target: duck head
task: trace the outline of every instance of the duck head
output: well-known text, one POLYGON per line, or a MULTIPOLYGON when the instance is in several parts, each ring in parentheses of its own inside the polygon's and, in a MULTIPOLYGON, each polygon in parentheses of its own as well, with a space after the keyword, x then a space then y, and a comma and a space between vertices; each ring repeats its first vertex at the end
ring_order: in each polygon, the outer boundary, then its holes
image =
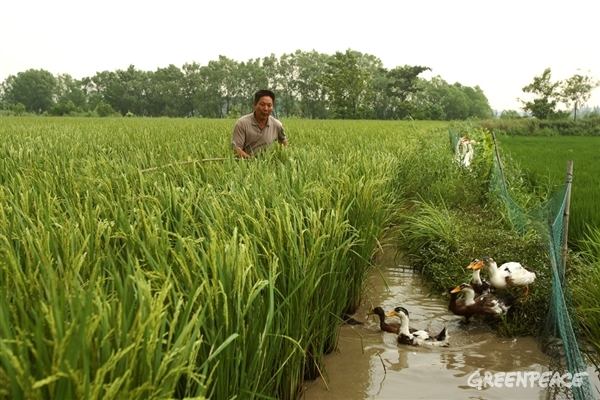
POLYGON ((380 316, 385 316, 386 314, 382 307, 378 306, 373 309, 370 314, 374 314, 380 316))
POLYGON ((473 259, 469 265, 468 264, 467 269, 476 270, 480 270, 484 265, 484 261, 486 257, 485 256, 482 260, 478 259, 473 259))
POLYGON ((400 316, 403 314, 407 317, 409 316, 409 312, 406 309, 406 308, 400 306, 398 307, 397 307, 385 314, 389 317, 395 316, 399 317, 400 316))
POLYGON ((495 261, 492 257, 486 256, 482 258, 483 263, 483 267, 484 266, 492 270, 497 268, 497 265, 495 261))
POLYGON ((472 289, 471 285, 470 285, 466 283, 463 283, 450 290, 451 295, 452 294, 458 293, 464 290, 472 289))

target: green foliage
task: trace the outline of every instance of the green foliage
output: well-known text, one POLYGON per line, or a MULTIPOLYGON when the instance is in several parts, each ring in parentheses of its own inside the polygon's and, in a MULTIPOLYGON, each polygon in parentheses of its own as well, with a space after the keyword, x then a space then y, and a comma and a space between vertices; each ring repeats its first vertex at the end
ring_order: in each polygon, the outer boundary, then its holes
POLYGON ((561 94, 564 103, 573 107, 573 119, 576 120, 578 110, 591 96, 592 90, 600 85, 600 81, 594 81, 591 77, 578 74, 576 74, 571 77, 563 82, 562 81, 561 94))
POLYGON ((2 84, 4 104, 23 103, 28 111, 56 115, 71 115, 94 111, 102 101, 123 116, 129 111, 137 116, 148 116, 233 118, 252 111, 251 99, 254 92, 261 88, 272 88, 277 94, 275 109, 277 118, 296 116, 314 119, 340 118, 349 119, 434 119, 445 120, 490 117, 492 112, 481 88, 463 86, 457 83, 450 85, 439 78, 430 82, 417 77, 429 67, 404 65, 387 70, 378 57, 349 49, 332 55, 315 52, 297 51, 277 58, 273 55, 239 62, 222 55, 202 66, 196 63, 185 64, 180 68, 173 65, 153 71, 142 71, 131 65, 125 70, 101 71, 92 76, 76 80, 66 73, 55 77, 45 71, 46 77, 54 82, 42 92, 43 82, 38 71, 30 70, 18 79, 10 77, 2 84), (36 93, 29 89, 33 86, 37 86, 36 93))
POLYGON ((69 100, 62 100, 52 106, 49 113, 52 115, 57 116, 72 115, 81 110, 77 108, 73 101, 69 100))
POLYGON ((523 104, 523 110, 530 112, 533 117, 540 119, 561 119, 569 117, 569 112, 561 111, 555 109, 560 101, 568 107, 573 107, 573 119, 577 121, 577 114, 579 109, 591 96, 592 90, 600 85, 600 81, 595 81, 591 77, 578 74, 572 76, 566 80, 553 82, 551 79, 551 68, 546 68, 541 76, 534 77, 533 82, 523 88, 524 92, 533 94, 538 96, 531 101, 525 101, 521 100, 523 104))
POLYGON ((114 109, 111 106, 111 105, 103 101, 100 101, 96 106, 95 111, 99 117, 106 117, 114 115, 116 113, 114 109))
POLYGON ((56 88, 57 80, 49 71, 30 69, 8 77, 4 83, 5 99, 9 104, 15 104, 19 103, 23 104, 27 112, 42 113, 50 110, 54 102, 53 97, 56 88))
POLYGON ((533 82, 522 88, 523 92, 530 93, 539 96, 531 101, 523 101, 523 110, 530 112, 535 117, 539 119, 546 119, 550 118, 554 115, 560 94, 559 91, 560 82, 551 82, 551 68, 546 68, 541 76, 534 77, 533 82))
POLYGON ((514 110, 503 110, 500 116, 500 119, 516 119, 521 118, 521 116, 518 111, 514 110))
POLYGON ((16 116, 20 116, 26 113, 26 109, 25 105, 19 102, 11 105, 10 109, 16 116))
POLYGON ((415 92, 412 104, 412 117, 416 119, 455 120, 463 120, 469 118, 489 118, 492 114, 491 108, 482 90, 478 87, 473 88, 462 85, 458 83, 451 85, 438 76, 437 76, 428 81, 423 80, 419 82, 420 91, 415 92))

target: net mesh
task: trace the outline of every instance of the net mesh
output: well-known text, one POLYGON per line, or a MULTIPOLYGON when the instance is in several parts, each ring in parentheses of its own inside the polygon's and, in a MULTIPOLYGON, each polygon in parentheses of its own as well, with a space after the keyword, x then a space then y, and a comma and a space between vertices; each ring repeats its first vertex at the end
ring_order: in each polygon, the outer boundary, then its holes
MULTIPOLYGON (((570 298, 568 288, 565 284, 565 255, 562 250, 565 231, 564 217, 569 191, 569 185, 565 184, 560 190, 553 194, 545 204, 536 210, 525 211, 511 196, 503 170, 498 148, 494 140, 495 150, 490 184, 492 190, 498 195, 505 207, 509 220, 517 230, 523 233, 528 229, 535 229, 546 239, 552 276, 552 286, 547 324, 547 334, 551 337, 559 337, 566 370, 573 376, 578 373, 585 373, 587 366, 579 348, 569 311, 570 307, 570 298)), ((576 400, 593 399, 597 398, 588 377, 584 374, 581 385, 571 387, 568 396, 576 400)))

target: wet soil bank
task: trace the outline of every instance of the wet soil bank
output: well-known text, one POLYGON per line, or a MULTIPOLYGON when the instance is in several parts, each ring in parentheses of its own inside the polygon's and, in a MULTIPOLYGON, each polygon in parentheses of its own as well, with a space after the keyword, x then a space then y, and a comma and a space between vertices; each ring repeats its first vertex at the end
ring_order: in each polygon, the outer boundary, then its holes
POLYGON ((483 322, 474 321, 467 325, 461 323, 461 318, 450 313, 447 309, 447 300, 438 293, 430 293, 421 276, 407 267, 398 266, 401 262, 394 251, 388 251, 379 258, 378 267, 370 274, 361 307, 353 317, 366 322, 359 326, 342 325, 337 350, 324 358, 324 378, 305 383, 303 396, 305 400, 330 399, 547 399, 547 390, 535 385, 524 387, 488 387, 480 389, 470 386, 469 382, 477 382, 471 376, 475 373, 519 372, 534 371, 541 373, 549 370, 550 358, 543 353, 537 340, 531 337, 507 338, 500 337, 483 322), (377 304, 388 310, 402 304, 410 313, 412 326, 437 332, 445 325, 450 335, 450 346, 446 348, 430 348, 398 346, 394 334, 381 332, 376 317, 366 315, 377 304))

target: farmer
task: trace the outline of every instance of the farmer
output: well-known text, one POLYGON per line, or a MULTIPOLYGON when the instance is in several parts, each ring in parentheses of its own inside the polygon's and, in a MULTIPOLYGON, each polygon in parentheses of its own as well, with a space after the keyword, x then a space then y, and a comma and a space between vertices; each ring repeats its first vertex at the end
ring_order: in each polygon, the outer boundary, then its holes
POLYGON ((242 158, 249 158, 268 147, 276 140, 285 147, 288 143, 282 123, 271 115, 275 102, 275 94, 269 90, 259 90, 254 95, 253 112, 238 119, 234 127, 232 135, 232 146, 236 156, 242 158))

